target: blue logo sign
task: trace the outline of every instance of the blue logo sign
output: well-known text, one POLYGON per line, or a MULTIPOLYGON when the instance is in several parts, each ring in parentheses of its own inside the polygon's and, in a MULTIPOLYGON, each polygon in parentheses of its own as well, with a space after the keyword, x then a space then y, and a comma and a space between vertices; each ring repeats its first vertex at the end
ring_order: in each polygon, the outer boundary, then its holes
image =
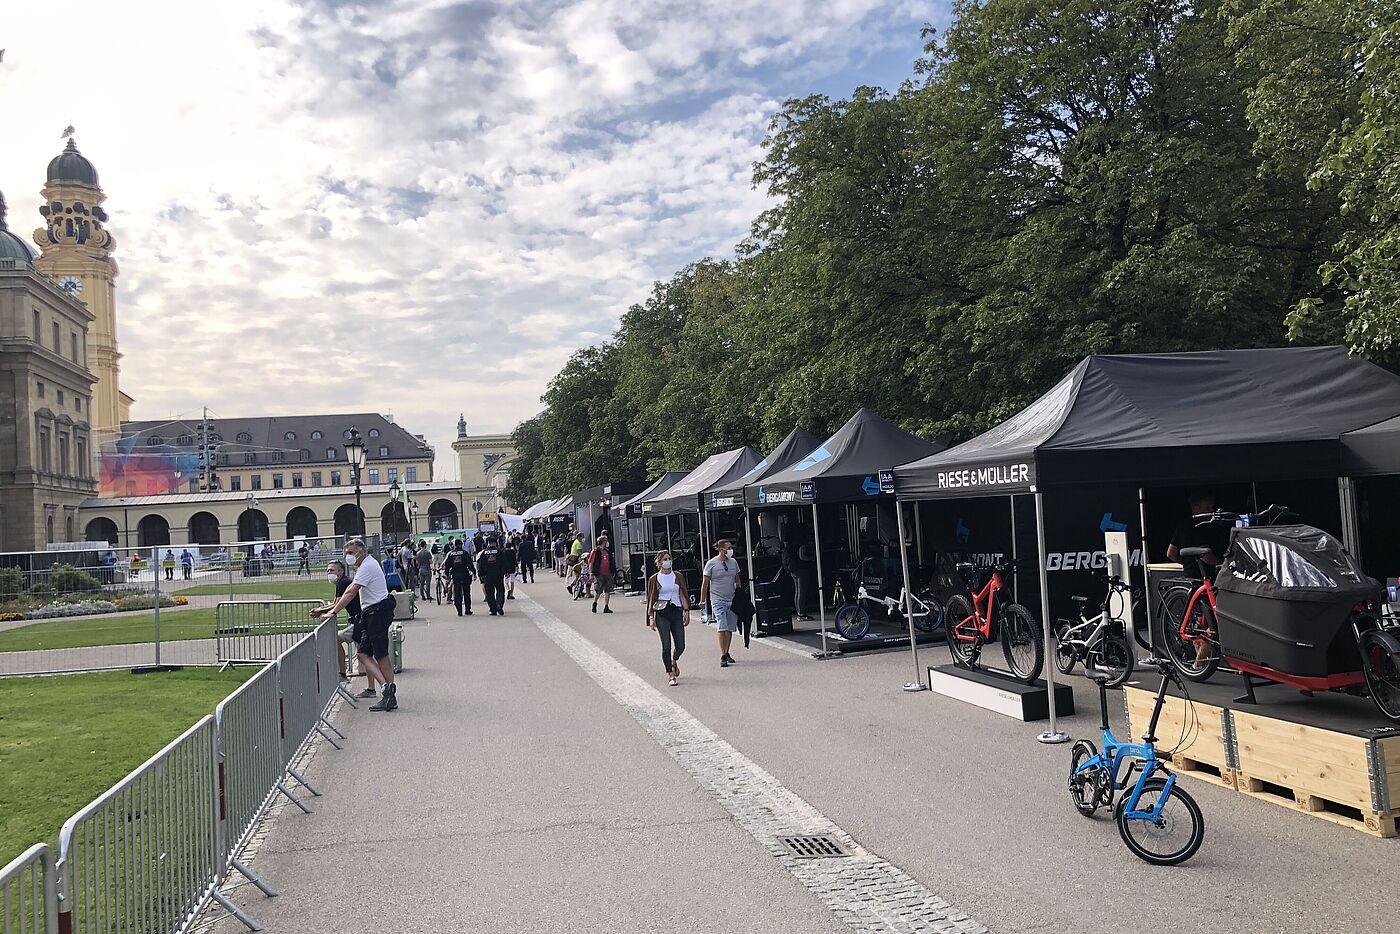
POLYGON ((815 500, 815 481, 803 480, 800 484, 801 497, 805 500, 815 500))
POLYGON ((759 504, 765 504, 767 500, 766 497, 766 492, 763 487, 759 487, 757 496, 759 504))
POLYGON ((1114 520, 1111 512, 1105 512, 1101 520, 1100 527, 1100 532, 1126 532, 1128 529, 1128 525, 1114 520))
POLYGON ((895 477, 892 469, 884 469, 879 471, 879 484, 881 492, 891 494, 895 493, 895 477))
POLYGON ((882 492, 880 484, 873 475, 867 475, 862 482, 862 489, 865 494, 871 496, 877 496, 882 492))

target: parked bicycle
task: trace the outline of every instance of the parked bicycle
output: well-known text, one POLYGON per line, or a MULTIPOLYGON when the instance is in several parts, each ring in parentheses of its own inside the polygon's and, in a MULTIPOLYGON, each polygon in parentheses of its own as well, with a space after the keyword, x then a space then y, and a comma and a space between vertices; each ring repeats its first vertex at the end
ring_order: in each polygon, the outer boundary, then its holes
MULTIPOLYGON (((1198 583, 1191 579, 1171 578, 1159 583, 1158 616, 1162 647, 1184 677, 1197 682, 1208 682, 1218 669, 1221 658, 1218 631, 1217 598, 1213 567, 1202 560, 1213 553, 1206 547, 1185 547, 1178 552, 1182 559, 1200 562, 1202 580, 1198 583)), ((1192 516, 1198 526, 1242 522, 1250 526, 1267 526, 1295 516, 1285 506, 1271 505, 1258 513, 1242 515, 1222 510, 1192 516)))
POLYGON ((450 572, 444 567, 439 567, 435 574, 435 595, 436 601, 440 606, 445 600, 448 604, 453 602, 453 582, 450 572))
POLYGON ((1077 663, 1108 675, 1107 687, 1118 687, 1130 678, 1135 668, 1135 659, 1122 612, 1127 602, 1136 598, 1133 588, 1116 576, 1108 576, 1107 589, 1098 614, 1091 618, 1084 615, 1088 597, 1076 596, 1070 598, 1078 605, 1079 621, 1059 620, 1056 631, 1055 660, 1057 669, 1064 674, 1069 675, 1077 663))
POLYGON ((881 607, 889 618, 904 618, 906 598, 912 610, 912 623, 916 630, 927 633, 935 631, 944 619, 944 607, 929 587, 923 588, 916 594, 907 594, 903 584, 897 599, 886 594, 873 595, 865 583, 871 559, 862 561, 859 576, 855 575, 854 569, 846 569, 852 578, 851 585, 855 596, 847 597, 847 585, 838 579, 833 592, 833 603, 837 608, 834 617, 834 626, 843 637, 853 640, 864 638, 869 632, 872 620, 865 604, 881 607))
POLYGON ((947 602, 944 617, 949 648, 955 665, 972 669, 980 668, 980 655, 984 644, 999 640, 1008 666, 1014 677, 1032 684, 1041 672, 1044 659, 1043 637, 1033 616, 1025 607, 998 597, 1006 587, 1005 576, 1014 566, 1014 562, 994 564, 988 568, 988 580, 978 589, 975 579, 978 569, 970 563, 957 563, 957 571, 970 585, 970 595, 954 594, 947 602))
POLYGON ((1194 798, 1177 784, 1177 777, 1158 755, 1155 735, 1169 682, 1178 683, 1189 705, 1189 696, 1172 660, 1156 657, 1145 660, 1162 674, 1152 714, 1141 743, 1119 743, 1109 727, 1107 708, 1107 690, 1110 674, 1092 669, 1085 674, 1097 683, 1101 714, 1101 753, 1090 740, 1078 740, 1072 748, 1068 788, 1075 807, 1083 815, 1092 817, 1100 807, 1112 807, 1122 841, 1134 855, 1154 865, 1176 865, 1195 855, 1204 838, 1204 817, 1194 798))

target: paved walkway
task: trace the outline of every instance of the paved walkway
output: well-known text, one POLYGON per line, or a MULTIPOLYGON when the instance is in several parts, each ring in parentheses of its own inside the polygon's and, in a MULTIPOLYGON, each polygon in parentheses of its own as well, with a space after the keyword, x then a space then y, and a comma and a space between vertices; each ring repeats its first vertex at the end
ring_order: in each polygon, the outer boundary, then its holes
MULTIPOLYGON (((1190 784, 1208 819, 1207 843, 1191 864, 1155 870, 1126 853, 1110 820, 1087 821, 1072 810, 1064 786, 1068 749, 1037 744, 1033 728, 936 696, 901 692, 912 670, 907 652, 817 661, 755 641, 732 669, 719 669, 712 630, 692 624, 681 687, 665 687, 657 639, 642 623, 639 601, 619 599, 614 615, 590 614, 586 603, 566 601, 555 578, 541 578, 504 618, 460 618, 434 604, 422 607, 432 625, 409 623, 399 712, 386 715, 341 708, 336 721, 350 736, 345 751, 318 753, 308 775, 325 793, 309 817, 284 808, 266 833, 252 865, 283 892, 271 901, 244 887, 236 898, 273 932, 764 932, 875 931, 1120 932, 1137 917, 1191 932, 1378 932, 1391 930, 1388 906, 1400 892, 1391 872, 1400 841, 1378 840, 1201 783, 1190 784), (783 855, 774 838, 784 832, 828 833, 855 855, 803 863, 783 855)), ((1081 715, 1065 725, 1082 736, 1093 732, 1092 697, 1080 689, 1081 715)))

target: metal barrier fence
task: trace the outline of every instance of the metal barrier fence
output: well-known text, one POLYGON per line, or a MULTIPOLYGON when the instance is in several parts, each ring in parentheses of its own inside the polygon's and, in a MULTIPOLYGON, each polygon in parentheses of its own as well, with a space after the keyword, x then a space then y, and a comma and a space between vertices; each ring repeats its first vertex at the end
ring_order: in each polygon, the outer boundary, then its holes
POLYGON ((111 931, 164 932, 185 930, 216 892, 226 863, 218 848, 217 786, 214 717, 208 715, 65 823, 60 835, 59 891, 61 910, 71 922, 62 926, 75 934, 104 934, 111 931))
POLYGON ((34 847, 0 874, 4 923, 9 924, 11 888, 29 886, 25 906, 44 906, 22 908, 15 916, 31 926, 13 928, 14 934, 129 934, 177 934, 188 930, 212 899, 253 931, 262 929, 219 891, 233 869, 270 896, 277 893, 237 858, 278 791, 304 812, 312 811, 284 782, 289 775, 315 795, 320 795, 292 766, 310 737, 318 732, 338 747, 324 728, 336 731, 324 715, 340 684, 323 660, 335 658, 336 627, 329 621, 306 634, 186 732, 65 823, 60 835, 60 855, 56 865, 46 846, 34 847))
POLYGON ((57 884, 55 859, 51 848, 46 844, 35 844, 0 870, 0 934, 58 934, 57 884))
POLYGON ((267 662, 276 659, 317 627, 317 623, 309 616, 309 610, 321 604, 318 600, 276 600, 272 601, 220 602, 215 609, 215 656, 220 664, 267 662))

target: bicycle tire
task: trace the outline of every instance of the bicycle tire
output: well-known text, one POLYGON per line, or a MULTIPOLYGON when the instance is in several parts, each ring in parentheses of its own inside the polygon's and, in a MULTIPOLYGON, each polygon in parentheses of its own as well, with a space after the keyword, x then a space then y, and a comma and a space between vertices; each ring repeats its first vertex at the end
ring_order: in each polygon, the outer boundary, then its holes
POLYGON ((848 603, 838 609, 834 617, 833 625, 842 636, 849 640, 858 640, 864 638, 868 634, 870 627, 870 618, 868 612, 857 603, 848 603))
POLYGON ((1133 674, 1135 667, 1135 655, 1127 638, 1124 625, 1121 620, 1115 620, 1113 625, 1106 630, 1096 645, 1090 649, 1089 656, 1092 661, 1097 655, 1097 661, 1093 664, 1096 669, 1110 674, 1110 678, 1105 682, 1106 687, 1115 688, 1125 683, 1133 674))
POLYGON ((928 608, 928 613, 921 615, 916 612, 913 621, 913 625, 916 631, 926 633, 934 633, 943 622, 946 611, 941 602, 933 595, 918 598, 928 608))
POLYGON ((1008 667, 1017 678, 1032 685, 1041 672, 1044 662, 1044 651, 1043 636, 1034 618, 1026 608, 1016 603, 1007 603, 1003 609, 998 635, 1008 667))
POLYGON ((953 663, 958 666, 968 668, 976 668, 977 641, 968 641, 958 638, 957 631, 961 623, 973 617, 973 608, 969 598, 958 593, 948 600, 944 613, 946 637, 953 663))
POLYGON ((1073 646, 1069 644, 1068 634, 1073 627, 1068 623, 1063 623, 1056 630, 1055 635, 1054 658, 1056 668, 1062 675, 1068 675, 1072 673, 1078 658, 1073 646))
POLYGON ((1160 629, 1163 647, 1181 675, 1191 681, 1201 683, 1208 682, 1218 669, 1220 661, 1218 637, 1218 629, 1213 611, 1205 599, 1197 601, 1196 608, 1202 621, 1191 626, 1208 627, 1208 631, 1214 635, 1214 657, 1199 658, 1195 642, 1181 635, 1182 621, 1193 590, 1182 586, 1167 589, 1159 605, 1160 629))
MULTIPOLYGON (((1174 784, 1171 789, 1167 806, 1162 815, 1162 825, 1155 824, 1145 819, 1127 819, 1126 806, 1130 796, 1125 793, 1116 806, 1115 817, 1123 842, 1134 855, 1153 865, 1177 865, 1188 859, 1198 851, 1204 839, 1204 819, 1199 806, 1191 795, 1182 789, 1179 784, 1174 784), (1175 830, 1177 824, 1187 822, 1186 842, 1179 847, 1164 853, 1149 849, 1143 839, 1136 836, 1138 831, 1148 836, 1161 838, 1175 830), (1172 807, 1173 800, 1181 804, 1180 812, 1172 807)), ((1161 778, 1150 778, 1145 782, 1138 804, 1143 811, 1153 808, 1167 782, 1161 778)))
POLYGON ((1088 770, 1081 774, 1079 770, 1083 762, 1098 755, 1097 747, 1090 740, 1078 740, 1073 744, 1068 785, 1072 800, 1078 812, 1087 817, 1092 817, 1098 809, 1098 787, 1096 780, 1102 769, 1088 770))
POLYGON ((1400 721, 1400 660, 1378 631, 1372 630, 1364 633, 1359 643, 1363 671, 1372 701, 1382 714, 1393 720, 1400 721))

